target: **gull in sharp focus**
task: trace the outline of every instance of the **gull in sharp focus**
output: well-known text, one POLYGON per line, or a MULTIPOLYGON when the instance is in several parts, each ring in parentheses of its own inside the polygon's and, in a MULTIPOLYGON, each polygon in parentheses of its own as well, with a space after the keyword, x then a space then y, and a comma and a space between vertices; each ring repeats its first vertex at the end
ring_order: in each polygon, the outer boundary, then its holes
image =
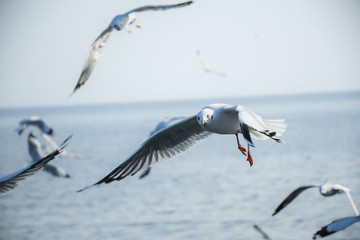
MULTIPOLYGON (((43 155, 41 149, 41 144, 37 138, 31 132, 28 137, 28 150, 33 162, 37 162, 38 160, 42 158, 43 155)), ((46 164, 43 169, 45 171, 54 176, 61 177, 69 178, 70 176, 66 171, 59 167, 53 165, 47 164, 46 164)))
POLYGON ((243 154, 248 156, 248 160, 251 166, 253 163, 249 147, 254 145, 252 138, 259 139, 272 139, 278 142, 283 142, 279 137, 285 132, 286 126, 283 119, 264 119, 250 110, 240 105, 216 104, 211 104, 201 110, 198 114, 183 120, 159 131, 146 140, 130 157, 101 180, 90 186, 78 191, 82 191, 96 185, 103 183, 109 183, 116 180, 118 181, 130 175, 134 175, 139 171, 148 167, 159 161, 170 158, 186 150, 211 133, 226 134, 235 134, 237 141, 237 145, 239 149, 243 154), (248 145, 248 151, 240 145, 238 134, 241 133, 248 145))
POLYGON ((335 184, 327 183, 319 186, 313 185, 303 186, 296 189, 278 206, 272 215, 273 216, 277 214, 279 212, 289 204, 301 193, 305 190, 311 188, 318 187, 319 189, 320 194, 324 196, 332 196, 336 194, 340 194, 344 192, 345 192, 353 208, 356 215, 359 215, 359 212, 357 208, 350 192, 350 189, 346 187, 339 184, 335 184))
POLYGON ((63 143, 62 143, 60 147, 43 158, 42 158, 35 162, 33 162, 26 167, 8 175, 4 176, 0 178, 0 194, 3 194, 13 189, 17 186, 17 182, 23 180, 27 177, 32 175, 44 167, 49 161, 53 160, 56 156, 60 154, 62 150, 66 147, 67 143, 71 137, 70 135, 63 143))
MULTIPOLYGON (((185 118, 185 117, 180 116, 180 117, 165 118, 164 120, 158 123, 154 130, 151 131, 150 136, 150 137, 159 131, 171 125, 175 122, 185 118)), ((149 174, 151 170, 151 166, 149 166, 143 171, 139 177, 141 179, 148 175, 149 174)))
MULTIPOLYGON (((149 5, 136 8, 125 13, 120 15, 115 16, 109 25, 97 38, 92 44, 88 53, 88 55, 80 76, 76 85, 72 93, 72 94, 83 85, 84 85, 90 76, 95 66, 95 64, 98 60, 101 53, 101 49, 105 46, 105 43, 110 36, 110 33, 115 29, 119 31, 123 30, 125 28, 134 22, 136 18, 132 13, 153 10, 165 10, 173 8, 183 7, 191 4, 194 1, 189 1, 177 4, 161 5, 149 5)), ((140 24, 135 26, 140 27, 140 24)), ((130 33, 130 30, 127 31, 130 33)))
POLYGON ((197 55, 201 62, 204 68, 205 72, 212 73, 219 76, 224 77, 226 77, 226 74, 224 73, 219 72, 210 67, 209 65, 200 51, 199 49, 197 52, 197 55))
POLYGON ((324 237, 333 234, 337 232, 345 229, 353 224, 357 222, 360 222, 360 216, 355 216, 351 217, 348 217, 336 220, 329 224, 323 227, 313 235, 313 239, 316 239, 317 235, 321 237, 324 237))
POLYGON ((41 132, 51 135, 53 135, 53 129, 46 124, 40 117, 36 116, 32 116, 32 117, 23 120, 19 123, 19 127, 18 127, 15 129, 18 134, 20 135, 26 128, 30 126, 34 126, 40 129, 41 132))

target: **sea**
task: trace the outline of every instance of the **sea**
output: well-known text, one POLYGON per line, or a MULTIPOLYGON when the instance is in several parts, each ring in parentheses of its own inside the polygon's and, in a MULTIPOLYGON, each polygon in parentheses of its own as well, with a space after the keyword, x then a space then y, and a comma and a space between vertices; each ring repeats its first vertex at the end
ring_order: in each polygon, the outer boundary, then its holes
MULTIPOLYGON (((66 150, 79 155, 78 159, 64 157, 55 159, 51 164, 61 167, 70 174, 72 178, 58 178, 41 171, 18 183, 16 188, 0 197, 0 239, 13 240, 53 239, 62 240, 76 239, 169 240, 222 240, 249 239, 260 240, 265 238, 253 226, 258 226, 274 240, 311 239, 314 233, 334 220, 355 215, 346 195, 340 194, 330 197, 321 196, 317 187, 305 191, 277 215, 271 216, 277 206, 296 188, 306 185, 320 185, 326 183, 340 184, 350 188, 357 207, 360 208, 360 92, 342 92, 336 93, 206 99, 148 102, 103 104, 95 105, 0 109, 0 177, 25 167, 30 161, 26 137, 31 132, 41 140, 39 129, 28 127, 21 136, 14 130, 22 119, 32 116, 41 116, 54 130, 53 139, 59 144, 68 137, 73 135, 66 150), (217 102, 243 105, 265 118, 286 118, 287 129, 282 138, 286 143, 280 144, 271 140, 254 140, 255 148, 251 149, 254 162, 252 168, 238 149, 235 136, 213 134, 182 154, 154 165, 149 175, 139 180, 139 174, 108 184, 102 184, 79 193, 75 192, 98 181, 123 162, 148 138, 150 133, 160 121, 167 117, 196 115, 206 105, 217 102)), ((360 239, 360 222, 346 229, 325 238, 351 240, 360 239)), ((240 137, 241 142, 246 146, 245 141, 240 137)))

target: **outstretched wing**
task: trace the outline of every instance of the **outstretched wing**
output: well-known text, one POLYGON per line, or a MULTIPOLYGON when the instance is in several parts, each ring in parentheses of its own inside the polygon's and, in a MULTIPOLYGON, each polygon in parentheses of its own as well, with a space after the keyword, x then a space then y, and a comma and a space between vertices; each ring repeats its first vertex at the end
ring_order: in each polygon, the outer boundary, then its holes
POLYGON ((84 84, 89 78, 95 66, 95 65, 99 58, 101 53, 102 48, 104 47, 106 42, 110 36, 111 31, 112 32, 113 28, 109 26, 108 28, 103 31, 93 43, 90 48, 87 58, 80 76, 78 81, 71 95, 84 84))
POLYGON ((275 215, 289 204, 301 193, 305 190, 309 188, 316 187, 318 187, 314 185, 310 185, 308 186, 303 186, 298 188, 291 193, 276 209, 272 215, 273 216, 275 215))
POLYGON ((188 1, 186 2, 181 3, 177 4, 161 5, 148 5, 136 8, 127 12, 124 14, 122 15, 127 15, 134 12, 141 12, 151 10, 165 10, 173 8, 177 8, 187 6, 193 3, 193 1, 188 1))
POLYGON ((321 236, 319 237, 324 237, 345 229, 355 223, 360 221, 360 216, 355 216, 351 217, 348 217, 336 220, 329 224, 323 227, 313 235, 313 239, 316 239, 317 235, 321 236))
POLYGON ((0 194, 3 194, 11 190, 17 186, 17 182, 21 180, 23 180, 27 177, 32 175, 44 167, 47 163, 55 158, 67 145, 67 143, 71 137, 71 136, 64 141, 60 147, 45 157, 37 161, 32 163, 26 167, 15 172, 11 174, 4 176, 0 178, 0 194))
POLYGON ((90 186, 80 190, 78 192, 85 190, 95 185, 103 183, 109 183, 116 180, 118 181, 130 175, 134 175, 140 170, 152 165, 158 162, 172 157, 186 150, 195 144, 201 139, 209 135, 210 133, 199 125, 195 115, 160 131, 153 135, 141 145, 141 147, 137 150, 124 162, 105 177, 96 183, 90 186))

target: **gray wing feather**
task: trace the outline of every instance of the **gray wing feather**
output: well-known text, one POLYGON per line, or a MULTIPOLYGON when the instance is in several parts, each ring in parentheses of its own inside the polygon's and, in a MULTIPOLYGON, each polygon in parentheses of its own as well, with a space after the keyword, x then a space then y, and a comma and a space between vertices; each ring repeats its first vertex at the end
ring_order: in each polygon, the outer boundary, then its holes
POLYGON ((193 1, 188 1, 178 4, 160 5, 148 5, 136 8, 127 12, 124 14, 122 15, 127 15, 134 12, 141 12, 151 10, 166 10, 168 9, 182 7, 187 6, 193 3, 193 1))
POLYGON ((0 195, 5 193, 11 190, 17 186, 17 182, 23 180, 27 177, 32 175, 43 168, 48 162, 52 160, 66 147, 68 142, 71 137, 71 136, 64 141, 60 147, 45 157, 37 161, 32 163, 26 167, 13 173, 0 178, 0 195))
MULTIPOLYGON (((133 153, 130 157, 101 180, 91 186, 103 183, 109 183, 116 180, 118 181, 130 175, 136 174, 137 172, 162 160, 170 158, 188 149, 202 139, 211 134, 197 123, 196 116, 193 116, 159 131, 144 142, 138 150, 133 153)), ((90 186, 78 191, 79 192, 89 188, 90 186)))
POLYGON ((95 65, 99 58, 101 53, 102 48, 104 47, 106 42, 110 36, 111 31, 112 32, 113 28, 109 26, 108 28, 104 30, 92 44, 88 53, 87 59, 84 66, 78 81, 74 89, 72 94, 83 85, 84 85, 90 76, 95 66, 95 65))

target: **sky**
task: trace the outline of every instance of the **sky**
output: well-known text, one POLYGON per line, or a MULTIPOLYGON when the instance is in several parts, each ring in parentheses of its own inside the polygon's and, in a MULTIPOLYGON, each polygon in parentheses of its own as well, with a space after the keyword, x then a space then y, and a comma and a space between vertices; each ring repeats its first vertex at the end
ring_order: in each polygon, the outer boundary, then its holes
POLYGON ((160 101, 189 99, 235 97, 360 90, 360 1, 326 0, 312 1, 308 0, 288 1, 253 0, 249 1, 233 0, 212 1, 199 0, 187 7, 162 11, 152 11, 136 13, 136 22, 141 28, 131 27, 132 33, 124 31, 113 31, 88 82, 73 95, 69 97, 78 80, 90 46, 96 38, 108 25, 114 16, 146 4, 170 4, 182 2, 171 0, 105 0, 64 0, 60 1, 34 0, 0 0, 0 7, 0 108, 90 104, 124 102, 160 101), (217 71, 227 73, 226 78, 205 72, 196 53, 199 49, 209 65, 217 71))

